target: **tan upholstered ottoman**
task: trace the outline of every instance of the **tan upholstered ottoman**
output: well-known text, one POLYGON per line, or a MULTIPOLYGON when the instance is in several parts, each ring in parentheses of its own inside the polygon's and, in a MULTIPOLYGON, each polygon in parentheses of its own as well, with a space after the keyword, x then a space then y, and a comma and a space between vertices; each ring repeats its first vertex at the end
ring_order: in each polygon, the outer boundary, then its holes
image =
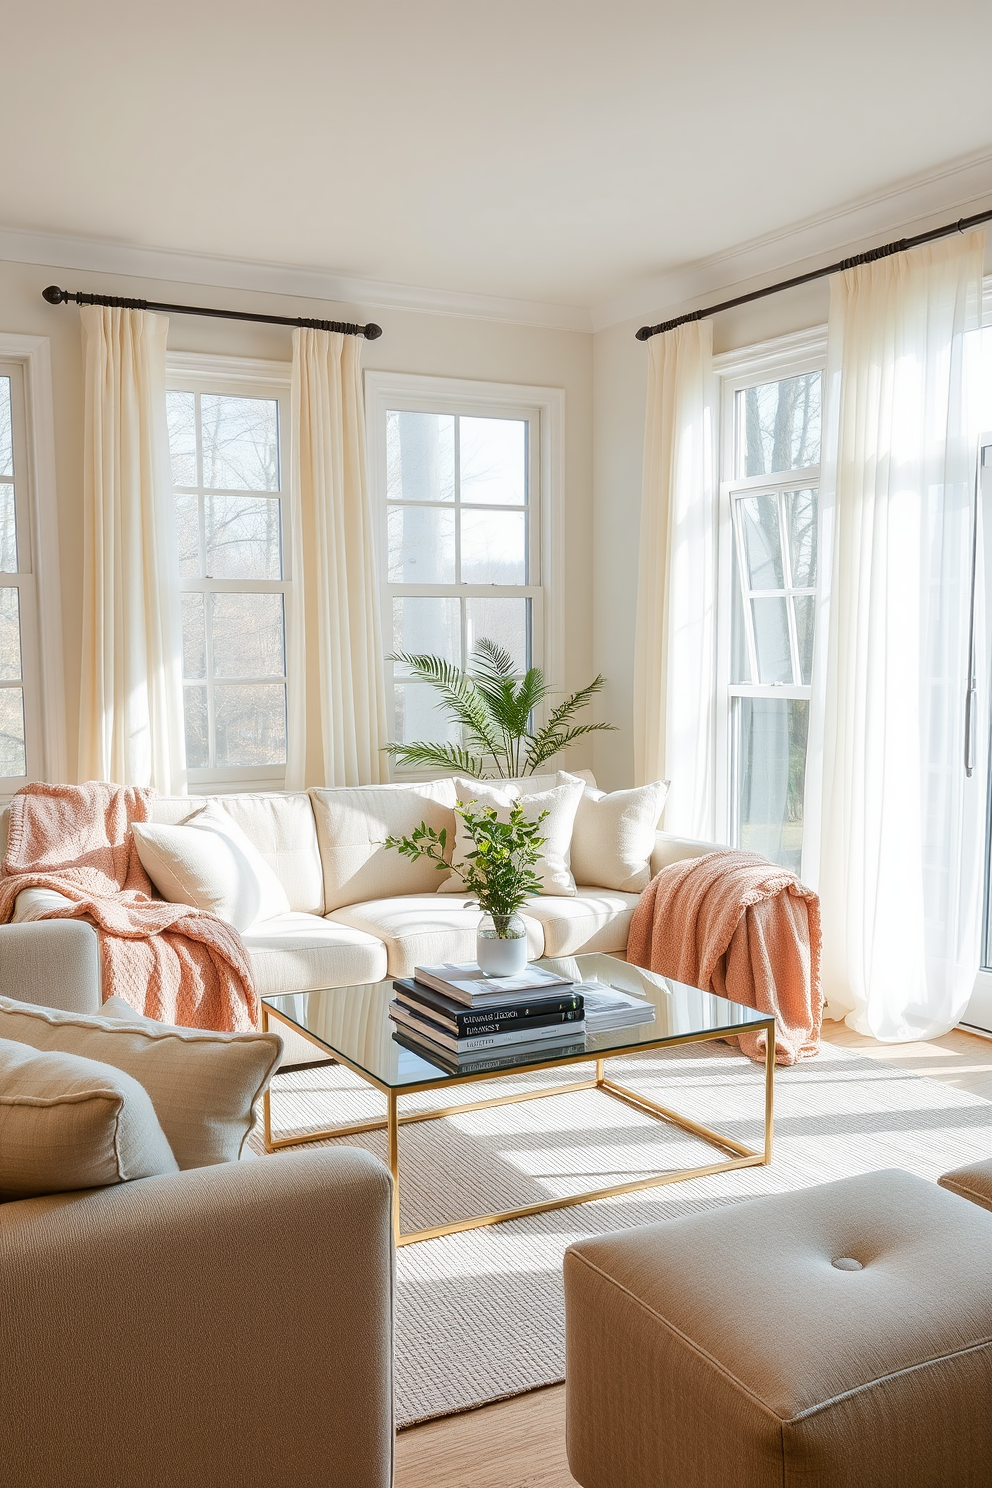
POLYGON ((950 1191, 970 1200, 988 1210, 992 1210, 992 1160, 984 1160, 955 1169, 942 1175, 937 1181, 950 1191))
POLYGON ((930 1183, 900 1172, 886 1171, 580 1242, 565 1254, 567 1333, 567 1440, 570 1469, 583 1488, 903 1488, 988 1488, 992 1481, 992 1215, 930 1183))

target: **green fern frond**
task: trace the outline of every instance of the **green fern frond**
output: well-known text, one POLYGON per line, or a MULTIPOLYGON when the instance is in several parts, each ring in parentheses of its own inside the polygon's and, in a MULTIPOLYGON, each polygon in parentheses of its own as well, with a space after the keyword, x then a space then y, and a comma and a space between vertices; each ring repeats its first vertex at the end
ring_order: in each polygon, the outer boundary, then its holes
POLYGON ((567 729, 559 729, 548 726, 533 737, 527 752, 523 771, 524 775, 533 774, 538 766, 562 751, 579 738, 598 731, 615 731, 615 726, 605 723, 577 725, 567 729))
POLYGON ((439 744, 420 742, 407 745, 392 743, 385 745, 385 751, 400 765, 417 768, 437 768, 457 771, 473 778, 482 778, 485 768, 484 759, 453 743, 439 744))

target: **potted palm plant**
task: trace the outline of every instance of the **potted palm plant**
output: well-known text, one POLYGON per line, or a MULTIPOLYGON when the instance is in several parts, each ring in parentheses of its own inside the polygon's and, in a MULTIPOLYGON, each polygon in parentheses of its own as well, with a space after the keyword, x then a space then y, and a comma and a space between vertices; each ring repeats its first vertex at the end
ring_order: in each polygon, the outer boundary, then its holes
POLYGON ((434 862, 439 870, 458 874, 484 914, 477 931, 477 959, 484 974, 494 976, 511 975, 523 969, 527 959, 526 927, 518 911, 529 896, 541 892, 541 883, 533 869, 545 841, 538 829, 547 812, 529 820, 522 802, 514 802, 506 821, 500 821, 495 807, 459 803, 455 809, 472 844, 462 864, 454 867, 445 860, 447 829, 434 830, 422 821, 410 836, 387 838, 383 845, 413 859, 424 858, 434 862))
POLYGON ((414 678, 431 684, 439 694, 443 710, 462 727, 463 743, 421 741, 407 744, 391 743, 384 747, 398 764, 409 767, 457 770, 478 779, 492 773, 499 777, 517 777, 532 774, 543 764, 582 737, 597 731, 612 730, 615 726, 605 723, 574 723, 575 716, 604 687, 602 674, 552 708, 545 725, 532 729, 534 712, 552 692, 540 668, 531 668, 520 678, 511 653, 491 640, 482 637, 474 648, 467 672, 436 655, 395 652, 389 659, 402 664, 414 678))

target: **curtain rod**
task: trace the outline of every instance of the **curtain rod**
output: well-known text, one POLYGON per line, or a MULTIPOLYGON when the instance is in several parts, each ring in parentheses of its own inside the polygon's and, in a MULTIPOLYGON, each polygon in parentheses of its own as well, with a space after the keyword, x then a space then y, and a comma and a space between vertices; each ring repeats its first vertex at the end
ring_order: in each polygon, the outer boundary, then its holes
POLYGON ((957 232, 962 233, 982 223, 992 220, 992 208, 950 224, 858 254, 838 262, 739 296, 721 303, 684 314, 653 326, 642 326, 635 334, 637 340, 644 341, 689 322, 696 321, 806 283, 898 253, 957 232))
POLYGON ((303 318, 296 318, 154 302, 141 299, 66 291, 52 284, 42 291, 43 298, 52 305, 73 302, 80 305, 95 305, 236 320, 317 329, 349 335, 361 336, 373 341, 382 335, 382 327, 371 322, 363 326, 355 323, 303 318))

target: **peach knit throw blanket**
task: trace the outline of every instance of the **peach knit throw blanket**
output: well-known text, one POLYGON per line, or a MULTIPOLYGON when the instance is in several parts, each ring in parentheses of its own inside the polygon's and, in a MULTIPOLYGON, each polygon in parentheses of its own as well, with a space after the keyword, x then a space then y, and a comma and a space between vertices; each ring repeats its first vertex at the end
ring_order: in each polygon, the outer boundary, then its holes
POLYGON ((101 949, 104 996, 118 995, 144 1015, 178 1025, 228 1031, 246 1031, 258 1027, 259 1004, 245 947, 234 928, 210 913, 151 898, 153 888, 135 850, 130 823, 147 820, 154 791, 92 782, 80 786, 31 783, 17 792, 11 803, 7 849, 0 874, 0 923, 10 922, 18 894, 28 887, 52 888, 73 901, 71 906, 40 909, 29 918, 89 917, 95 922, 101 949))
MULTIPOLYGON (((818 1053, 823 1003, 820 976, 821 933, 818 896, 789 871, 750 851, 720 850, 699 858, 680 861, 661 870, 646 889, 633 915, 626 959, 645 968, 776 1016, 776 1064, 790 1064, 818 1053)), ((765 1059, 765 1034, 741 1034, 740 1048, 754 1060, 765 1059)))

